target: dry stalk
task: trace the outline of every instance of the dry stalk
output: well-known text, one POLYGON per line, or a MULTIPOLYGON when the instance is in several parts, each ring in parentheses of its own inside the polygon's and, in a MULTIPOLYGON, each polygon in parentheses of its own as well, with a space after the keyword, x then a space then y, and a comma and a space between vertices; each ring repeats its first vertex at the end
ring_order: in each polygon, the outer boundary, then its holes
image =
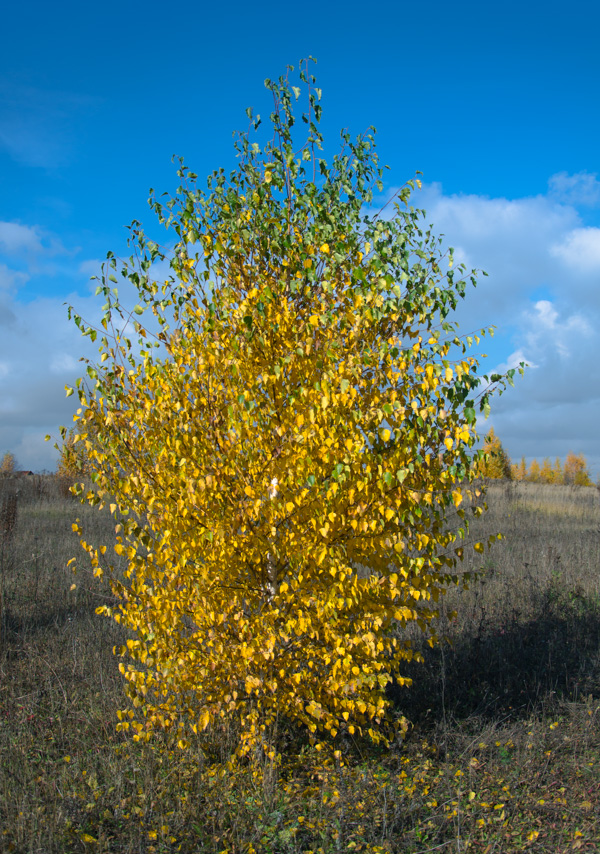
POLYGON ((3 497, 0 507, 0 540, 3 544, 7 544, 12 541, 17 518, 18 500, 16 493, 10 493, 3 497))

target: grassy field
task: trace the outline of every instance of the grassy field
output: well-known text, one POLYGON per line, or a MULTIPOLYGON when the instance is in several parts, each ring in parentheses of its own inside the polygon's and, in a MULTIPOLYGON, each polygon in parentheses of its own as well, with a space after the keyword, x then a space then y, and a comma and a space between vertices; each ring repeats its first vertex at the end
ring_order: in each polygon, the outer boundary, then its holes
MULTIPOLYGON (((261 777, 252 777, 243 767, 229 773, 207 764, 199 747, 186 752, 152 751, 115 732, 116 709, 126 706, 113 646, 124 639, 119 626, 93 612, 108 596, 81 559, 77 577, 65 565, 80 549, 70 526, 76 515, 83 519, 90 541, 110 543, 112 535, 109 516, 73 502, 56 479, 37 477, 0 485, 0 510, 4 509, 0 555, 0 851, 45 854, 72 852, 262 852, 274 854, 309 852, 555 852, 600 851, 600 503, 595 489, 500 483, 489 488, 489 511, 477 524, 474 535, 503 531, 505 539, 483 558, 483 579, 470 590, 447 595, 441 620, 450 642, 424 653, 426 663, 413 666, 414 687, 391 689, 397 708, 413 723, 405 740, 385 752, 361 743, 340 743, 338 758, 327 758, 306 747, 298 751, 298 733, 289 733, 296 746, 278 767, 264 767, 261 777), (15 485, 19 490, 13 527, 15 505, 5 498, 15 485)), ((227 733, 214 734, 213 751, 224 749, 227 733)))

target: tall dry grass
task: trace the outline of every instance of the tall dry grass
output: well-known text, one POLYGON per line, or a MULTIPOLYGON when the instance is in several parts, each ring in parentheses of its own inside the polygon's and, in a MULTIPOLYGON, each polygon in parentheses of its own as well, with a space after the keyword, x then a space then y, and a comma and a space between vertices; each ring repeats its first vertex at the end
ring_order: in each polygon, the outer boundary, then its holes
MULTIPOLYGON (((469 590, 448 592, 441 619, 450 641, 435 650, 424 649, 425 663, 413 667, 414 687, 390 690, 398 707, 414 724, 404 742, 385 752, 361 743, 339 742, 340 757, 324 759, 302 743, 302 733, 289 731, 290 749, 279 767, 257 777, 248 769, 226 772, 209 766, 198 744, 185 754, 152 750, 130 743, 115 731, 116 709, 123 706, 122 681, 112 649, 124 641, 121 628, 93 612, 110 594, 92 575, 70 526, 75 516, 81 517, 88 542, 111 543, 111 517, 66 498, 63 484, 49 477, 18 483, 16 518, 0 550, 0 587, 2 594, 0 669, 0 850, 30 854, 76 852, 263 852, 271 854, 354 851, 387 852, 484 852, 597 850, 600 828, 600 511, 597 490, 529 484, 492 484, 488 498, 490 512, 473 526, 472 539, 501 530, 506 539, 470 569, 482 569, 481 581, 469 590), (79 556, 76 577, 65 565, 74 554, 79 556)), ((226 729, 214 736, 213 748, 225 751, 226 729)), ((9 486, 1 483, 0 503, 9 486)))

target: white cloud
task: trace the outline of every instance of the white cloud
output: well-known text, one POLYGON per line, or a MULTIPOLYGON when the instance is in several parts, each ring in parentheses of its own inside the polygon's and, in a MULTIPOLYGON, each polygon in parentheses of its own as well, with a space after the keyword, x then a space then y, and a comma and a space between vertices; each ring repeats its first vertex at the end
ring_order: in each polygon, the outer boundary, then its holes
POLYGON ((539 300, 533 305, 533 310, 524 312, 521 318, 521 325, 525 327, 526 351, 535 353, 539 359, 540 354, 555 351, 561 359, 567 359, 580 349, 582 339, 592 337, 593 331, 587 319, 578 313, 571 314, 562 321, 553 303, 547 300, 539 300))
POLYGON ((510 370, 519 368, 521 364, 525 364, 528 370, 537 368, 539 366, 533 362, 529 356, 521 349, 521 348, 509 354, 505 361, 497 365, 490 373, 498 373, 503 374, 510 370))
MULTIPOLYGON (((433 224, 434 234, 444 233, 444 245, 455 247, 455 257, 468 266, 487 270, 489 277, 479 277, 476 290, 468 289, 465 300, 460 302, 456 316, 462 330, 471 331, 493 324, 497 327, 496 337, 484 345, 490 357, 482 363, 480 373, 495 372, 488 365, 496 365, 501 373, 523 361, 530 364, 523 377, 515 376, 515 386, 492 403, 492 423, 512 456, 564 456, 569 449, 585 453, 595 471, 600 475, 600 441, 597 426, 600 416, 600 340, 594 331, 600 327, 600 229, 584 227, 578 210, 571 204, 561 203, 555 195, 512 199, 467 195, 445 195, 440 184, 430 184, 412 197, 412 204, 427 211, 425 222, 433 224)), ((587 181, 588 202, 594 185, 587 181)), ((483 422, 481 429, 485 432, 490 427, 483 422)))
POLYGON ((13 291, 22 286, 28 281, 29 277, 27 273, 9 268, 6 264, 0 263, 0 291, 13 291))
POLYGON ((80 262, 78 269, 81 273, 90 278, 93 276, 100 276, 103 262, 97 259, 88 259, 80 262))
POLYGON ((9 254, 20 254, 24 252, 30 252, 37 253, 43 250, 42 242, 39 230, 37 226, 26 226, 13 222, 0 222, 0 251, 9 254))
POLYGON ((49 233, 37 226, 27 226, 16 222, 2 221, 0 225, 0 253, 11 259, 11 263, 19 263, 30 271, 37 273, 57 270, 55 263, 48 260, 60 256, 72 256, 80 252, 78 247, 67 250, 57 235, 49 233))
POLYGON ((563 261, 568 268, 579 273, 593 273, 600 274, 600 228, 587 227, 585 228, 577 228, 566 234, 561 242, 550 247, 550 253, 555 257, 563 261))
POLYGON ((564 171, 552 175, 548 181, 549 195, 559 201, 570 205, 592 207, 600 206, 600 182, 596 173, 581 172, 570 175, 564 171))
POLYGON ((537 197, 511 200, 470 195, 445 196, 439 184, 428 185, 412 199, 414 204, 427 210, 426 223, 433 223, 435 232, 444 234, 445 245, 455 247, 455 256, 469 267, 487 271, 489 278, 479 276, 477 289, 467 291, 467 298, 460 308, 460 319, 468 329, 495 324, 510 323, 516 314, 528 304, 530 292, 543 286, 563 293, 568 282, 569 272, 567 265, 558 262, 549 250, 581 224, 577 211, 571 207, 559 205, 545 197, 537 197))
POLYGON ((80 363, 71 354, 65 353, 58 353, 51 359, 49 371, 53 374, 61 376, 64 375, 71 376, 75 373, 80 372, 80 363))

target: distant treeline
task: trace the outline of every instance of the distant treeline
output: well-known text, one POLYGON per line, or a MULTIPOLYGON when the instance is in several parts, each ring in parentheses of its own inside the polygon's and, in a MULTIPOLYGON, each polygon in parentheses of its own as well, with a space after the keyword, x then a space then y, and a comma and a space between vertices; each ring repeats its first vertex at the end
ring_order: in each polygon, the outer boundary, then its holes
POLYGON ((524 456, 519 463, 512 463, 500 440, 491 428, 484 441, 484 451, 488 456, 486 461, 477 465, 478 469, 482 476, 490 478, 518 480, 541 483, 564 485, 593 486, 586 459, 583 454, 568 453, 564 462, 558 457, 552 462, 549 458, 545 458, 541 464, 535 458, 528 468, 524 456))

